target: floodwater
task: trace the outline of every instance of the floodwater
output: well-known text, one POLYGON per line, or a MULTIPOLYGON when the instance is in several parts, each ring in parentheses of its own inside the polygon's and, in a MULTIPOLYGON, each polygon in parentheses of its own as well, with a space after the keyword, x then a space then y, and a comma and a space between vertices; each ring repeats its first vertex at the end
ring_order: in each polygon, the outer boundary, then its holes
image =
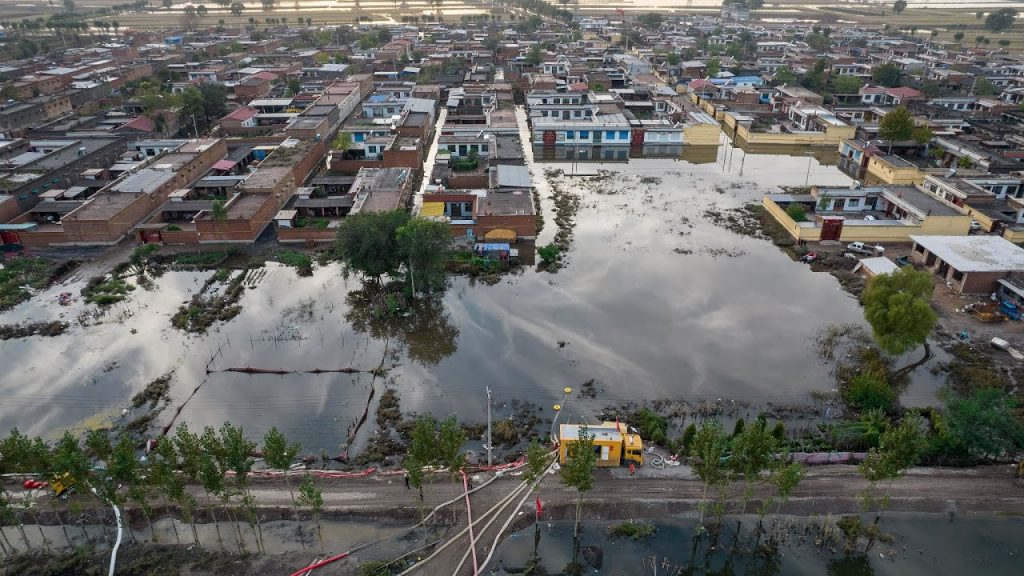
MULTIPOLYGON (((151 381, 172 370, 171 402, 157 423, 186 422, 194 427, 232 421, 257 437, 274 424, 314 455, 337 455, 344 447, 347 431, 366 407, 372 389, 397 388, 403 410, 458 416, 466 422, 486 419, 486 386, 493 391, 496 418, 509 416, 513 401, 533 401, 546 419, 565 388, 593 380, 597 398, 571 397, 564 412, 570 420, 591 420, 602 407, 623 402, 665 398, 697 400, 735 399, 756 403, 808 403, 810 392, 831 389, 830 369, 814 355, 814 334, 831 323, 863 322, 859 306, 830 275, 810 272, 767 241, 742 236, 714 225, 704 212, 742 206, 783 185, 847 185, 851 179, 812 156, 762 155, 726 147, 696 154, 696 160, 641 159, 623 163, 552 163, 533 166, 537 177, 554 168, 581 174, 613 173, 597 178, 561 175, 538 185, 544 197, 553 185, 579 193, 581 201, 567 263, 557 274, 529 269, 507 276, 493 287, 456 276, 443 298, 421 303, 413 316, 390 320, 376 318, 349 295, 361 288, 357 278, 344 278, 336 264, 317 268, 312 277, 300 278, 289 268, 268 262, 266 275, 244 293, 242 314, 198 337, 172 328, 169 318, 213 272, 166 272, 151 292, 140 288, 102 315, 80 300, 64 308, 55 303, 61 291, 77 294, 87 279, 74 278, 1 315, 0 323, 65 319, 73 325, 65 336, 0 342, 0 431, 13 427, 52 438, 68 427, 78 431, 121 421, 130 397, 151 381), (283 370, 375 369, 383 364, 388 374, 303 373, 250 375, 219 370, 248 367, 283 370)), ((935 384, 922 368, 913 390, 915 404, 934 401, 935 384)), ((556 229, 551 199, 543 199, 545 227, 537 245, 549 242, 556 229)), ((369 422, 356 438, 356 450, 374 429, 372 402, 369 422)))
MULTIPOLYGON (((1020 574, 1020 557, 1024 550, 1024 519, 980 514, 948 520, 945 516, 889 513, 879 526, 895 540, 889 544, 875 543, 867 554, 862 553, 867 542, 862 540, 856 553, 844 554, 841 543, 834 552, 828 545, 820 549, 814 545, 817 528, 804 529, 809 524, 819 523, 821 519, 783 518, 785 537, 775 555, 754 554, 753 529, 756 520, 746 520, 737 541, 735 519, 728 521, 717 546, 711 548, 706 536, 694 550, 693 542, 696 525, 695 520, 672 520, 655 523, 657 530, 653 537, 639 542, 608 537, 606 528, 619 522, 587 522, 576 561, 586 569, 576 573, 629 574, 637 575, 714 574, 888 576, 983 574, 993 576, 1020 574), (597 555, 602 559, 599 571, 594 565, 597 555)), ((546 573, 574 573, 565 568, 573 561, 572 522, 546 523, 542 521, 538 531, 532 526, 513 534, 498 547, 494 565, 500 568, 499 574, 517 574, 531 558, 538 558, 546 573)))

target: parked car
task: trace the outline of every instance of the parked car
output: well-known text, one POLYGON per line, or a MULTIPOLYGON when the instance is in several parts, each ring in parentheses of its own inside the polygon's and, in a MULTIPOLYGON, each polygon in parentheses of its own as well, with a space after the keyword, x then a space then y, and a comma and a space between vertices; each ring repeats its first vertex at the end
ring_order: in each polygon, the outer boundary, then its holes
POLYGON ((884 253, 884 247, 879 245, 871 246, 859 241, 850 243, 847 247, 847 250, 857 253, 867 255, 879 255, 884 253))
POLYGON ((980 222, 976 220, 972 220, 970 224, 970 231, 973 232, 981 232, 982 230, 982 226, 980 222))

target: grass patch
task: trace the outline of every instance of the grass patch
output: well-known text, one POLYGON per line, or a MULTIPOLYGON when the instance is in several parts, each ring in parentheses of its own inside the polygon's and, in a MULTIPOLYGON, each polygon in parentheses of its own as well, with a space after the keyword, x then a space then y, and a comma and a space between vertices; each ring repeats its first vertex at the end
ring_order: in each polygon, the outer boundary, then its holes
POLYGON ((648 538, 654 535, 656 529, 653 524, 631 521, 629 521, 609 527, 608 532, 610 536, 615 537, 628 538, 632 540, 640 540, 648 538))
POLYGON ((313 272, 313 259, 308 255, 303 253, 292 251, 282 251, 277 256, 279 261, 284 264, 295 268, 299 276, 311 276, 313 272))
POLYGON ((186 269, 203 270, 217 268, 231 255, 231 251, 214 251, 210 252, 185 253, 175 255, 173 262, 175 266, 186 269))
POLYGON ((116 276, 108 278, 104 276, 99 276, 91 279, 82 291, 84 297, 86 302, 96 304, 100 306, 108 306, 124 300, 129 292, 135 290, 135 286, 128 283, 116 276))
POLYGON ((250 271, 246 270, 240 273, 230 280, 226 288, 220 294, 207 294, 215 284, 222 284, 224 276, 220 271, 212 276, 192 298, 188 304, 180 306, 178 311, 171 320, 173 326, 184 331, 194 333, 203 333, 217 321, 228 321, 238 315, 241 311, 241 307, 238 303, 245 289, 245 280, 250 271))
POLYGON ((21 257, 9 260, 3 263, 4 268, 0 270, 0 310, 7 310, 30 298, 33 290, 39 290, 44 288, 50 283, 55 269, 53 263, 45 259, 32 257, 21 257))
POLYGON ((48 337, 58 336, 64 333, 68 327, 68 323, 60 321, 54 321, 50 322, 39 322, 8 325, 0 325, 0 341, 14 339, 24 338, 37 335, 48 337))

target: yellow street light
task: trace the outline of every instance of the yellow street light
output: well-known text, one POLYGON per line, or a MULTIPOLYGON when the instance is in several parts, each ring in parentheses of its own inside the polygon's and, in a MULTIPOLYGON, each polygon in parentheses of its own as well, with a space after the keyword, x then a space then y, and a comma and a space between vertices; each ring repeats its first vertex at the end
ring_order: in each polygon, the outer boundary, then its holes
POLYGON ((553 407, 553 408, 555 411, 559 411, 561 409, 561 405, 559 404, 555 404, 553 407))
POLYGON ((573 390, 569 387, 565 387, 564 389, 564 393, 567 395, 571 393, 572 391, 573 390))

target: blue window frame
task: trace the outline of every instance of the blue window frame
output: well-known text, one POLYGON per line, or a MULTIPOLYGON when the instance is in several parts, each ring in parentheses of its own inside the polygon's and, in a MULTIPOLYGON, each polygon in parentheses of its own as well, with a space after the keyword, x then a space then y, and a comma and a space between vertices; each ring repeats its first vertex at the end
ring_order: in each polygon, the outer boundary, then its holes
POLYGON ((566 139, 575 139, 575 132, 573 131, 566 131, 566 139))
POLYGON ((579 134, 580 139, 588 139, 590 136, 589 131, 580 131, 579 134))
POLYGON ((613 131, 605 131, 604 138, 607 140, 615 139, 615 132, 613 131))
POLYGON ((629 138, 628 131, 619 131, 619 139, 625 140, 629 138))

